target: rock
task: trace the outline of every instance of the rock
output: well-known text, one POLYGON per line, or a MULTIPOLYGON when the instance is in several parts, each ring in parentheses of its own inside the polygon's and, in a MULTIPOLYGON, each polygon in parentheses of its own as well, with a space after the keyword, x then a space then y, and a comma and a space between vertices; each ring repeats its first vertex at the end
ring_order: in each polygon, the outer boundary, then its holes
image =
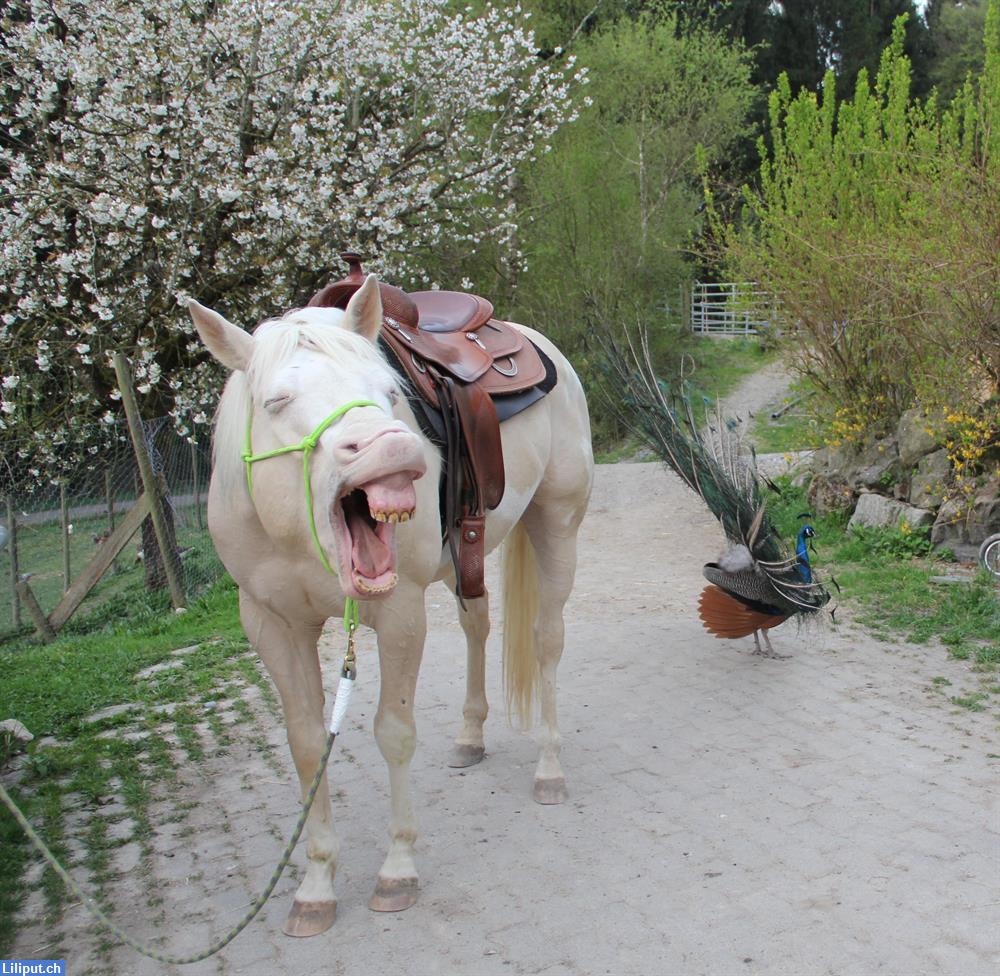
POLYGON ((133 677, 137 681, 149 678, 164 671, 181 667, 185 664, 182 659, 174 658, 146 668, 136 673, 133 677))
POLYGON ((952 548, 956 546, 977 546, 990 535, 1000 532, 1000 477, 994 476, 979 490, 970 503, 961 498, 948 499, 941 506, 932 529, 931 540, 934 545, 952 548))
POLYGON ((200 649, 201 645, 200 644, 196 644, 172 650, 171 653, 174 656, 185 656, 200 649))
POLYGON ((895 437, 887 437, 859 448, 824 448, 814 453, 812 467, 816 475, 844 481, 855 490, 866 489, 886 490, 901 480, 902 468, 900 464, 895 437))
POLYGON ((810 504, 819 512, 852 511, 859 492, 872 491, 890 492, 901 480, 901 471, 895 438, 890 436, 858 448, 854 446, 828 447, 815 452, 812 462, 814 476, 809 489, 810 504))
POLYGON ((911 506, 875 493, 862 493, 853 514, 848 524, 848 528, 858 525, 868 527, 893 527, 905 521, 912 529, 931 525, 934 521, 934 514, 929 511, 911 506))
POLYGON ((844 470, 850 463, 850 453, 843 448, 824 447, 814 452, 811 462, 812 470, 819 475, 828 475, 837 474, 844 470))
MULTIPOLYGON (((867 489, 885 490, 900 480, 900 470, 895 440, 889 437, 860 448, 852 447, 829 447, 816 451, 812 460, 814 483, 820 482, 815 488, 819 501, 828 501, 834 509, 849 509, 858 490, 867 489), (846 483, 851 490, 851 501, 846 505, 838 498, 847 498, 842 486, 846 483)), ((823 508, 823 504, 817 504, 817 508, 823 508)))
POLYGON ((13 719, 9 719, 0 722, 0 736, 6 736, 12 741, 16 741, 24 743, 32 741, 34 737, 30 732, 19 720, 13 719))
POLYGON ((902 414, 897 429, 898 456, 904 469, 910 469, 925 456, 934 452, 938 445, 935 437, 926 430, 928 421, 922 408, 914 408, 902 414))
POLYGON ((114 705, 103 708, 82 719, 83 723, 88 724, 94 724, 139 709, 139 705, 135 703, 121 703, 123 704, 114 705))
POLYGON ((902 469, 900 463, 895 437, 888 437, 879 440, 863 449, 855 459, 852 466, 853 478, 848 471, 844 472, 845 477, 856 488, 887 489, 899 481, 902 469))
POLYGON ((808 473, 814 452, 808 450, 802 451, 765 454, 756 455, 757 471, 769 478, 775 478, 781 476, 790 476, 794 479, 808 473))
POLYGON ((931 534, 931 543, 937 547, 952 547, 956 544, 968 544, 968 535, 965 529, 965 503, 963 499, 953 498, 945 501, 939 509, 931 534))
POLYGON ((908 498, 909 503, 918 507, 932 509, 939 508, 946 493, 951 474, 951 463, 946 449, 941 449, 921 458, 917 466, 916 473, 911 477, 908 498))
POLYGON ((837 512, 848 512, 853 510, 856 500, 856 494, 848 483, 841 476, 816 474, 812 479, 807 492, 810 507, 819 514, 827 514, 837 512))

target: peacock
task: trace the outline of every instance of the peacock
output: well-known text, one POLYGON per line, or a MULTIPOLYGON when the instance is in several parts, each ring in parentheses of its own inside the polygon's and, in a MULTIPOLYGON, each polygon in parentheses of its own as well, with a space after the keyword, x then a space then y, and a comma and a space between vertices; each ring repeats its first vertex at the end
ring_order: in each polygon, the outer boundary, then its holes
MULTIPOLYGON (((622 423, 701 497, 722 526, 728 545, 715 562, 706 563, 702 572, 708 583, 699 597, 699 615, 706 629, 718 638, 754 637, 756 654, 777 658, 767 631, 792 618, 801 620, 817 613, 830 602, 830 594, 815 576, 809 557, 816 531, 806 520, 797 535, 795 555, 791 555, 767 516, 764 487, 776 488, 757 473, 755 453, 741 454, 736 421, 725 421, 717 410, 714 421, 699 425, 688 394, 671 395, 665 383, 657 379, 651 363, 647 337, 643 333, 637 342, 628 336, 625 349, 609 336, 601 337, 601 386, 607 401, 622 423)), ((808 512, 799 515, 804 520, 811 518, 808 512)))

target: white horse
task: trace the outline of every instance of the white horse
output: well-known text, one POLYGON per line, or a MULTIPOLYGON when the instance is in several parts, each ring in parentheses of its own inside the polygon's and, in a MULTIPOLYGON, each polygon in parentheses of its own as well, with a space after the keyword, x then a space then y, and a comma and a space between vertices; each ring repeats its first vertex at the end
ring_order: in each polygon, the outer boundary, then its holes
MULTIPOLYGON (((423 436, 401 391, 401 382, 375 346, 383 316, 377 283, 370 275, 345 309, 306 308, 264 323, 252 335, 194 301, 189 308, 199 335, 214 357, 232 371, 218 407, 208 511, 210 531, 221 558, 239 586, 241 623, 276 684, 282 702, 290 745, 303 793, 313 777, 325 743, 324 700, 316 642, 326 619, 343 613, 346 596, 359 602, 361 621, 377 632, 381 685, 373 731, 388 768, 391 793, 390 848, 369 903, 375 911, 400 911, 416 901, 415 826, 407 771, 416 743, 413 701, 426 631, 425 589, 442 578, 454 588, 454 570, 442 537, 439 510, 440 452, 423 436), (315 446, 305 467, 301 451, 283 452, 250 465, 244 459, 308 442, 315 446)), ((587 408, 581 384, 566 359, 541 334, 523 330, 555 363, 559 379, 550 394, 501 425, 507 487, 501 505, 487 518, 487 551, 504 541, 505 682, 508 701, 528 719, 537 689, 543 727, 533 798, 555 804, 566 798, 556 714, 556 670, 564 645, 563 609, 575 575, 576 537, 591 491, 593 464, 587 408)), ((308 866, 285 925, 287 935, 312 936, 331 926, 335 915, 334 877, 339 853, 325 778, 306 824, 308 866)), ((490 626, 487 594, 458 608, 468 653, 467 692, 452 765, 469 766, 484 757, 483 727, 488 708, 485 692, 485 646, 490 626)))

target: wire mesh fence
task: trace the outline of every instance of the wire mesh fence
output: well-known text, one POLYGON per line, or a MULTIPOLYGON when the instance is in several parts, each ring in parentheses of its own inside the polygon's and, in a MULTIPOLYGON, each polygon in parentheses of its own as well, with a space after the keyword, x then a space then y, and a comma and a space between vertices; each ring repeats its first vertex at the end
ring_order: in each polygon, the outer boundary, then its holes
MULTIPOLYGON (((108 448, 54 482, 41 482, 8 458, 0 472, 0 642, 34 629, 16 581, 26 579, 43 613, 50 614, 74 581, 87 571, 87 566, 143 491, 134 453, 124 423, 108 448)), ((168 519, 175 535, 187 600, 192 600, 225 573, 206 530, 205 505, 210 459, 208 444, 193 443, 177 435, 167 418, 144 423, 144 434, 155 472, 165 483, 168 496, 168 519)), ((66 627, 83 630, 171 607, 160 555, 148 517, 89 593, 66 627)))

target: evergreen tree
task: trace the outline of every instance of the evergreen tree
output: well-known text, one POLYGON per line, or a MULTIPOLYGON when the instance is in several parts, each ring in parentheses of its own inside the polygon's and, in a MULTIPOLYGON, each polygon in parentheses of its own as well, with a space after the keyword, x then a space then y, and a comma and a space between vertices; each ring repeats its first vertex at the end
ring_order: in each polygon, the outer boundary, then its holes
POLYGON ((984 69, 985 47, 983 42, 987 7, 985 0, 932 0, 926 11, 931 51, 929 80, 938 90, 942 103, 950 102, 968 77, 975 77, 984 69))
POLYGON ((803 88, 818 92, 827 70, 832 70, 836 79, 838 97, 847 97, 852 91, 859 71, 865 67, 871 77, 877 71, 882 51, 891 39, 895 19, 903 14, 907 15, 903 49, 913 66, 912 85, 915 94, 924 94, 928 88, 927 73, 929 50, 926 24, 918 14, 914 0, 819 0, 813 3, 802 0, 783 0, 771 5, 769 48, 761 54, 761 77, 772 84, 782 72, 786 73, 793 92, 803 88))

